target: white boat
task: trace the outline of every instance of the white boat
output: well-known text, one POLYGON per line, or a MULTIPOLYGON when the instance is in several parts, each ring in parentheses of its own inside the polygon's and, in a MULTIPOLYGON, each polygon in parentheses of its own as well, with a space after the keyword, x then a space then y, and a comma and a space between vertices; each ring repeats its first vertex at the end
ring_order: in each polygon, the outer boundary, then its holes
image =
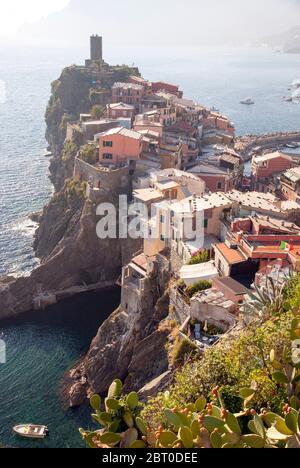
POLYGON ((248 97, 249 98, 246 98, 240 101, 241 104, 250 105, 256 104, 255 103, 255 102, 252 98, 248 97))
POLYGON ((29 424, 21 424, 13 427, 13 432, 20 436, 25 438, 38 439, 42 439, 46 438, 49 434, 49 431, 47 427, 48 426, 29 424))

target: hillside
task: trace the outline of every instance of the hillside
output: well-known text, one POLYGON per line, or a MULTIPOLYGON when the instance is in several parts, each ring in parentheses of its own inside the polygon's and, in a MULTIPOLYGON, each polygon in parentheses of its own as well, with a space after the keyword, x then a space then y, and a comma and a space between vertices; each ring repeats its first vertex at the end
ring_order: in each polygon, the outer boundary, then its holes
POLYGON ((271 47, 277 47, 281 48, 286 53, 300 53, 300 26, 296 26, 292 28, 279 34, 274 35, 264 38, 262 42, 267 44, 271 47))

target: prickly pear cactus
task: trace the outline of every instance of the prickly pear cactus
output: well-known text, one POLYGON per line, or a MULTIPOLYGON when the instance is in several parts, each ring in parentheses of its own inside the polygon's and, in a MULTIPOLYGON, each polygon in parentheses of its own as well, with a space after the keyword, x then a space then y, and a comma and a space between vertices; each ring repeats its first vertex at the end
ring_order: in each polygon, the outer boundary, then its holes
MULTIPOLYGON (((264 409, 259 412, 252 407, 255 400, 257 390, 254 384, 253 388, 241 388, 239 396, 243 401, 243 410, 238 414, 231 414, 225 407, 222 395, 222 390, 218 386, 212 390, 210 402, 204 396, 184 408, 164 409, 164 419, 158 429, 154 431, 148 425, 140 416, 142 407, 137 394, 133 392, 126 396, 122 396, 122 383, 118 380, 113 382, 108 392, 107 398, 102 402, 98 395, 94 395, 90 402, 94 412, 92 418, 102 428, 98 431, 90 432, 80 429, 82 436, 90 448, 164 448, 183 449, 206 448, 254 448, 258 449, 283 447, 290 448, 300 448, 300 368, 299 349, 297 357, 294 349, 284 351, 279 362, 274 351, 271 352, 269 361, 273 380, 279 391, 284 389, 284 394, 288 395, 288 402, 282 402, 281 414, 276 414, 264 409)), ((292 324, 291 337, 292 342, 299 339, 300 319, 295 319, 292 324)))

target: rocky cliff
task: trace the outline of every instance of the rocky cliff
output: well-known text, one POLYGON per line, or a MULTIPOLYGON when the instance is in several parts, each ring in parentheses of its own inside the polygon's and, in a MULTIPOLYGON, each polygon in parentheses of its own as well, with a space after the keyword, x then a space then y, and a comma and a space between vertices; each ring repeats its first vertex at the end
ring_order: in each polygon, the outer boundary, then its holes
MULTIPOLYGON (((98 284, 99 282, 116 281, 120 275, 123 267, 141 247, 141 240, 123 239, 110 239, 100 240, 96 233, 97 218, 96 205, 102 202, 110 202, 116 204, 116 197, 124 191, 121 186, 114 191, 105 190, 98 195, 97 204, 86 197, 86 185, 72 180, 75 157, 80 144, 76 141, 65 142, 67 122, 78 118, 79 113, 89 111, 92 104, 101 98, 101 92, 92 88, 90 72, 80 67, 71 67, 64 70, 60 78, 52 86, 52 94, 46 114, 48 142, 54 155, 50 167, 50 176, 55 188, 55 194, 40 216, 40 224, 36 234, 34 246, 37 254, 41 260, 41 265, 27 278, 0 278, 0 319, 15 315, 32 309, 41 296, 52 295, 76 286, 98 284)), ((70 391, 71 406, 75 406, 83 401, 89 392, 104 393, 114 378, 124 378, 126 389, 139 389, 151 380, 168 370, 168 360, 165 345, 169 332, 167 328, 159 329, 158 325, 168 314, 168 296, 164 294, 168 281, 168 273, 163 270, 148 281, 142 294, 129 290, 123 291, 123 301, 119 309, 103 324, 94 340, 86 357, 77 369, 72 372, 72 387, 70 391)), ((100 86, 108 89, 113 81, 126 79, 127 75, 137 71, 126 67, 106 67, 106 75, 110 77, 101 81, 100 86)))
POLYGON ((140 390, 145 384, 164 373, 168 370, 169 365, 166 347, 167 340, 171 330, 167 326, 160 328, 159 323, 169 315, 169 303, 167 289, 169 277, 167 271, 161 270, 158 275, 148 280, 145 289, 141 294, 133 290, 123 290, 122 304, 118 310, 102 325, 92 343, 89 351, 85 359, 76 369, 71 371, 73 378, 73 384, 70 390, 70 406, 77 406, 83 403, 88 395, 92 393, 105 394, 110 384, 114 379, 119 378, 125 382, 124 391, 140 390))
MULTIPOLYGON (((54 185, 55 193, 39 218, 40 223, 33 246, 42 263, 29 277, 16 279, 12 278, 0 278, 0 319, 24 312, 33 308, 35 298, 39 295, 60 291, 74 286, 87 285, 104 281, 116 280, 120 275, 122 266, 133 252, 139 249, 141 242, 121 241, 115 239, 99 240, 96 234, 96 205, 85 198, 85 185, 72 181, 74 162, 79 146, 77 141, 69 141, 65 143, 67 122, 78 119, 81 112, 88 112, 93 104, 101 102, 102 90, 109 91, 111 84, 116 80, 127 79, 128 75, 138 73, 137 69, 124 66, 114 67, 104 64, 102 68, 90 70, 83 67, 72 66, 65 69, 58 80, 52 84, 52 92, 46 114, 47 131, 46 136, 53 155, 50 167, 50 177, 54 185), (94 76, 98 77, 96 85, 94 76)), ((115 200, 116 193, 106 193, 103 199, 98 201, 108 202, 115 200)))

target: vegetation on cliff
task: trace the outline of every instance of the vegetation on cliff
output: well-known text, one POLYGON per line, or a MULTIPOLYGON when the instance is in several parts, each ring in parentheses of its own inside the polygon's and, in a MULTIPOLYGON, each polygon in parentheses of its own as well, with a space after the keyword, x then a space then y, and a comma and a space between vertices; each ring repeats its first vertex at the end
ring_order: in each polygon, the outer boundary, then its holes
POLYGON ((105 116, 105 108, 103 106, 99 105, 94 105, 91 110, 91 115, 93 119, 98 120, 105 116))
POLYGON ((300 338, 299 292, 300 286, 300 276, 291 280, 283 292, 282 309, 272 313, 266 321, 262 318, 253 320, 242 332, 238 332, 223 339, 218 346, 208 350, 202 358, 192 358, 177 371, 174 384, 165 392, 158 395, 143 407, 138 402, 136 395, 121 397, 120 382, 116 383, 111 387, 109 396, 105 403, 105 411, 101 412, 99 399, 93 418, 105 428, 96 433, 81 432, 88 445, 98 447, 125 447, 224 448, 262 448, 275 447, 300 448, 300 377, 299 350, 294 348, 294 340, 300 338), (118 393, 113 391, 117 385, 118 393))
MULTIPOLYGON (((105 65, 110 72, 104 76, 95 84, 95 78, 90 69, 73 65, 64 69, 59 79, 52 83, 51 95, 46 112, 46 122, 47 126, 46 137, 49 144, 55 155, 59 156, 63 148, 66 135, 67 123, 73 121, 78 121, 81 113, 87 113, 92 110, 94 117, 98 118, 102 117, 104 112, 105 96, 114 82, 121 81, 127 81, 130 75, 139 74, 138 70, 125 65, 112 67, 105 65)), ((100 75, 102 70, 99 70, 100 75)))
MULTIPOLYGON (((242 386, 234 399, 229 399, 225 388, 213 387, 208 398, 203 395, 186 405, 181 404, 171 409, 163 407, 159 425, 151 426, 141 413, 142 406, 135 391, 122 397, 122 383, 118 380, 114 381, 102 406, 100 397, 96 395, 91 398, 91 404, 94 410, 93 419, 103 428, 99 431, 91 432, 80 429, 81 435, 90 448, 165 448, 184 449, 199 448, 236 448, 241 449, 256 448, 300 448, 300 365, 291 360, 290 349, 286 349, 281 363, 277 359, 276 351, 272 349, 269 356, 270 364, 270 380, 276 389, 280 403, 278 410, 273 411, 268 407, 254 407, 259 388, 255 380, 248 386, 242 386), (228 405, 234 406, 233 402, 241 408, 229 410, 228 405)), ((290 328, 290 340, 299 335, 300 319, 294 319, 290 328)), ((169 392, 165 392, 165 398, 168 398, 169 392)))
POLYGON ((80 150, 79 154, 79 158, 86 163, 94 165, 97 162, 98 158, 97 146, 93 143, 91 143, 84 145, 80 150))

